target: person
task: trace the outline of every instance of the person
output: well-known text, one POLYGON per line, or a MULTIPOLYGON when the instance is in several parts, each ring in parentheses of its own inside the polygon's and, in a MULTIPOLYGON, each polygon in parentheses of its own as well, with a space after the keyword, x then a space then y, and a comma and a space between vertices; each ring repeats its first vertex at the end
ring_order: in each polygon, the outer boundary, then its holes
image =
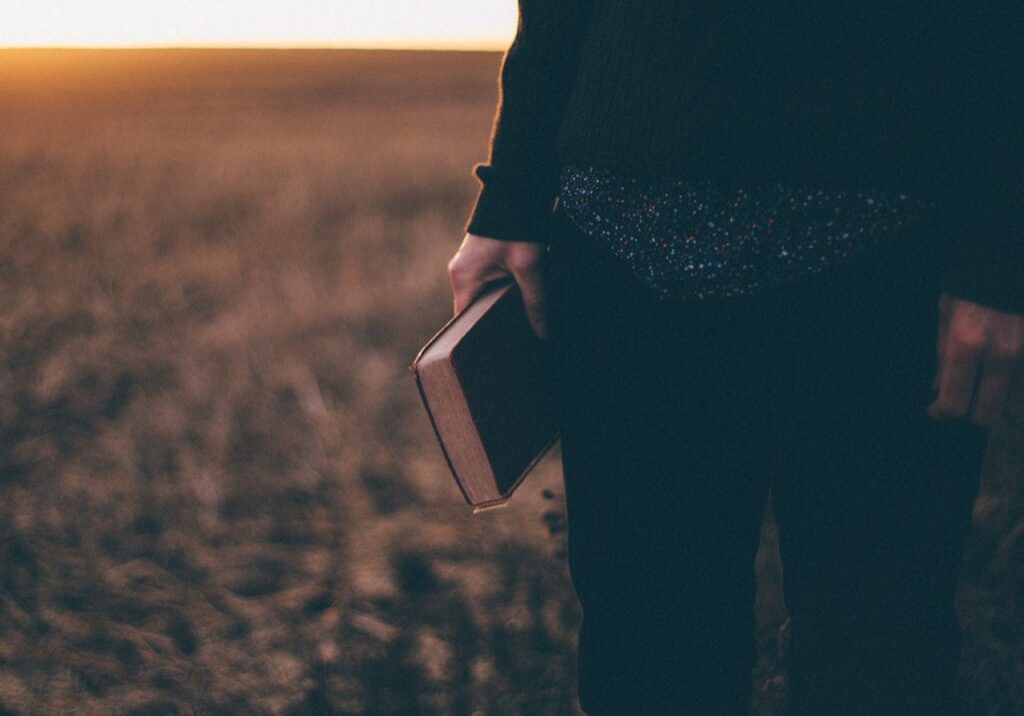
POLYGON ((577 653, 579 706, 588 714, 749 714, 755 647, 753 560, 769 491, 778 524, 790 631, 786 664, 791 716, 953 714, 956 708, 954 681, 961 641, 953 596, 988 434, 1005 409, 1024 351, 1022 82, 1021 3, 942 3, 680 2, 676 0, 520 0, 516 35, 503 57, 488 161, 474 167, 481 184, 462 241, 447 265, 455 312, 465 308, 490 280, 511 275, 520 286, 527 315, 552 358, 551 386, 559 411, 570 573, 583 613, 577 653))

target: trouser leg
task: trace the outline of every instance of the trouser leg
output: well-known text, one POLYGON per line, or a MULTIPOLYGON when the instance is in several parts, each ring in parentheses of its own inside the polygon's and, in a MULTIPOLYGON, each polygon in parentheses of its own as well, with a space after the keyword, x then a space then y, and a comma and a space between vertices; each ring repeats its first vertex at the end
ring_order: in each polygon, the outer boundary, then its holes
POLYGON ((772 368, 777 431, 782 438, 773 480, 773 502, 780 531, 786 602, 792 618, 788 665, 791 716, 874 716, 953 713, 952 689, 959 657, 960 635, 953 596, 988 432, 966 421, 936 422, 926 415, 935 363, 938 289, 927 266, 915 272, 910 255, 884 255, 823 281, 775 294, 762 319, 772 368))
POLYGON ((771 447, 765 410, 767 382, 758 367, 747 308, 731 302, 730 307, 683 310, 660 305, 622 268, 563 224, 554 239, 567 242, 550 257, 547 274, 550 343, 562 432, 562 456, 567 502, 569 567, 583 613, 578 646, 579 701, 588 714, 746 715, 749 711, 750 670, 755 661, 754 622, 755 580, 753 566, 767 486, 765 461, 771 447))

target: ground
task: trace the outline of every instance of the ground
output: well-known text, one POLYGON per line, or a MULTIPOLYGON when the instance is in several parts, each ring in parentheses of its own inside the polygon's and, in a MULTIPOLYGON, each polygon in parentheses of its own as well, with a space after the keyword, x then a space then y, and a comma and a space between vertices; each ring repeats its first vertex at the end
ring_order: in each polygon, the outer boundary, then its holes
MULTIPOLYGON (((470 167, 486 157, 500 56, 494 53, 268 51, 0 52, 0 714, 574 714, 574 643, 580 614, 565 565, 564 505, 556 446, 504 510, 472 515, 452 482, 423 411, 408 367, 417 349, 452 313, 445 264, 458 245, 476 186, 470 167)), ((962 690, 972 716, 1024 713, 1024 402, 1018 396, 1009 419, 994 432, 965 573, 962 604, 966 635, 962 690)), ((771 521, 758 562, 761 660, 755 675, 756 715, 782 714, 786 681, 778 662, 778 629, 785 618, 771 521)))

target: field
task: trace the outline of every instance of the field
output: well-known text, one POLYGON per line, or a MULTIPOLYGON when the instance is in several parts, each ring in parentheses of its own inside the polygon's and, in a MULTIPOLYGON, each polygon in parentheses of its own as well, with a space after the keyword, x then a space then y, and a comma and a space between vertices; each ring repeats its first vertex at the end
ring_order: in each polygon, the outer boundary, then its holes
MULTIPOLYGON (((467 714, 574 714, 574 644, 579 612, 564 561, 564 508, 557 448, 546 458, 506 510, 472 516, 451 482, 407 368, 417 349, 452 312, 445 263, 456 248, 476 186, 470 167, 484 158, 496 94, 497 54, 342 51, 0 51, 0 714, 467 714)), ((1011 417, 993 433, 960 602, 967 631, 961 687, 971 716, 1024 714, 1024 402, 1018 394, 1011 417)), ((756 715, 784 714, 785 678, 778 663, 778 629, 785 619, 771 521, 759 556, 761 661, 755 675, 756 715)))

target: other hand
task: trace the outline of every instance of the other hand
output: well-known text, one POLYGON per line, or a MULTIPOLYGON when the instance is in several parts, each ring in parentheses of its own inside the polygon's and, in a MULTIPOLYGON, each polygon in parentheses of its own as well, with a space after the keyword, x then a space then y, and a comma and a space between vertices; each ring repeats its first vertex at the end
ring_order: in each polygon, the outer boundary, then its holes
POLYGON ((942 293, 939 302, 939 326, 937 343, 938 363, 932 386, 938 396, 928 407, 929 417, 944 420, 966 416, 977 425, 990 427, 1000 418, 1006 405, 1012 379, 1021 366, 1024 353, 1024 314, 1006 312, 942 293))
POLYGON ((537 242, 509 241, 490 238, 467 233, 457 251, 449 261, 447 267, 454 300, 454 312, 459 312, 471 302, 488 282, 510 275, 517 283, 523 298, 526 314, 535 333, 541 338, 545 338, 546 331, 542 274, 545 245, 537 242))

